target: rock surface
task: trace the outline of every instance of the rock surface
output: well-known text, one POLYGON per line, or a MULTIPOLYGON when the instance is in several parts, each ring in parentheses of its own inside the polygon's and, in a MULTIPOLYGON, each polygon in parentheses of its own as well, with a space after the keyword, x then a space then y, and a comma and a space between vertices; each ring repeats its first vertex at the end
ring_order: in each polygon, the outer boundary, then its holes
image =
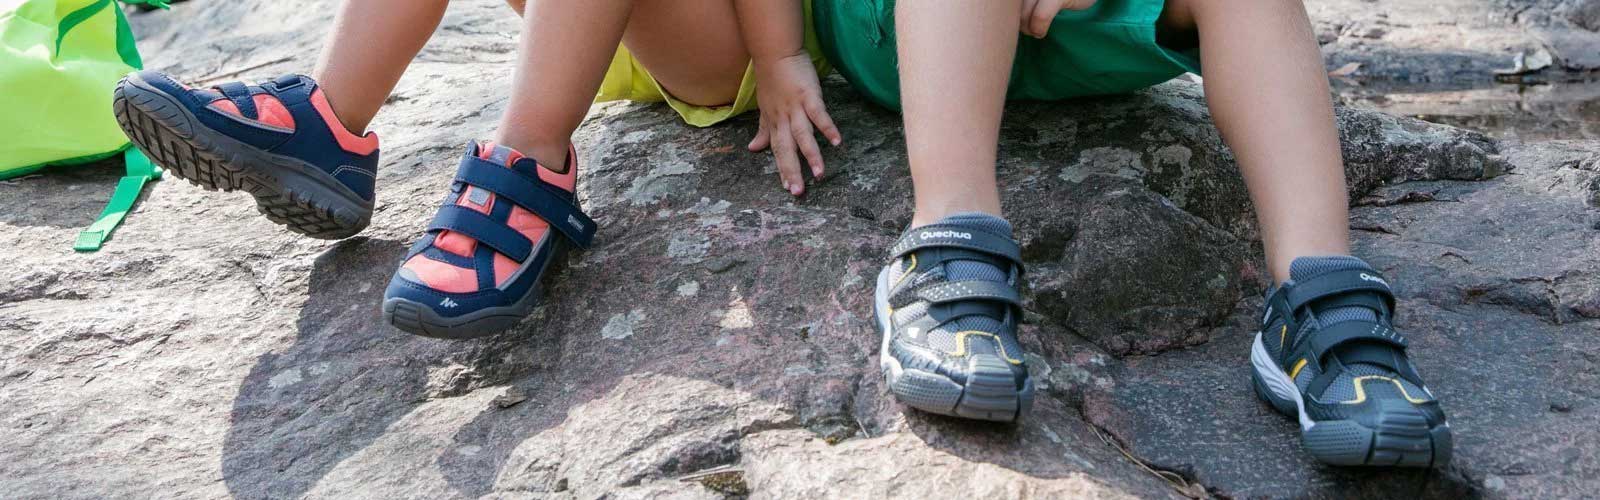
MULTIPOLYGON (((994 495, 1009 497, 1362 496, 1442 498, 1580 496, 1600 489, 1600 350, 1593 341, 1600 312, 1595 199, 1600 143, 1499 144, 1472 132, 1347 108, 1338 113, 1354 198, 1357 251, 1396 279, 1419 366, 1449 406, 1459 442, 1455 463, 1440 471, 1345 471, 1315 465, 1299 448, 1294 424, 1253 399, 1247 380, 1246 348, 1265 279, 1246 192, 1193 84, 1171 83, 1131 97, 1013 106, 1003 134, 1001 174, 1006 205, 1020 232, 1032 284, 1023 336, 1043 390, 1030 417, 1012 428, 909 413, 880 388, 868 295, 884 249, 909 219, 911 207, 897 116, 865 105, 837 80, 828 82, 829 103, 848 140, 827 152, 830 172, 798 201, 781 192, 767 159, 741 150, 756 125, 751 117, 706 130, 686 129, 665 107, 627 104, 598 106, 577 137, 584 164, 579 196, 604 227, 595 250, 575 256, 549 285, 550 301, 512 333, 478 341, 448 342, 407 336, 383 325, 377 304, 390 272, 432 213, 464 140, 488 135, 503 106, 516 27, 496 1, 458 1, 377 122, 385 146, 377 215, 364 235, 335 244, 298 238, 257 217, 244 195, 205 192, 173 180, 158 183, 103 252, 77 255, 68 248, 77 229, 91 221, 119 174, 112 165, 0 183, 0 243, 11 249, 1 265, 0 365, 0 490, 15 498, 178 497, 566 497, 661 498, 994 495)), ((133 18, 152 66, 207 80, 305 70, 327 21, 313 1, 201 2, 133 18), (240 24, 245 15, 290 21, 269 27, 240 24)))
POLYGON ((1519 54, 1530 60, 1545 60, 1541 67, 1547 74, 1591 72, 1600 69, 1600 33, 1596 32, 1600 3, 1593 0, 1305 0, 1330 70, 1353 64, 1359 65, 1353 77, 1420 83, 1464 83, 1489 81, 1496 70, 1511 69, 1519 54))

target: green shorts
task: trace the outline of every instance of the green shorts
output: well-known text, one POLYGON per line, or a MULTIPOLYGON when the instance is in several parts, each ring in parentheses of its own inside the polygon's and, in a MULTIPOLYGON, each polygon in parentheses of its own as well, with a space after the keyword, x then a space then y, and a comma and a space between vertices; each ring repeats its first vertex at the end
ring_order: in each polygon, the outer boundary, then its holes
MULTIPOLYGON (((1039 39, 1021 35, 1008 87, 1008 99, 1055 100, 1094 95, 1124 94, 1161 83, 1187 72, 1200 73, 1198 51, 1176 51, 1156 43, 1156 23, 1164 6, 1164 0, 1100 0, 1092 8, 1081 11, 1063 10, 1051 24, 1047 38, 1039 39)), ((900 106, 898 68, 894 29, 895 0, 814 0, 814 25, 825 55, 838 71, 849 80, 855 88, 876 103, 898 110, 900 106)))

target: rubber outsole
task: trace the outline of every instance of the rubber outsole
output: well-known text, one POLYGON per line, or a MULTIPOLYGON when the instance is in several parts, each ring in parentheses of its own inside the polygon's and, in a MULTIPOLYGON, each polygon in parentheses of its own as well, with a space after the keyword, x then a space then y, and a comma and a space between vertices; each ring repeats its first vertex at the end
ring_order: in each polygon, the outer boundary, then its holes
POLYGON ((460 340, 484 337, 504 332, 512 328, 531 312, 532 306, 525 309, 511 307, 480 311, 458 318, 446 318, 438 315, 429 307, 410 300, 396 298, 384 300, 382 308, 385 321, 403 331, 416 335, 434 338, 460 340))
POLYGON ((543 294, 543 280, 546 274, 559 268, 558 264, 564 261, 572 248, 564 244, 556 243, 549 258, 543 260, 543 266, 538 269, 529 268, 518 272, 536 272, 535 281, 524 295, 515 303, 504 306, 487 308, 451 317, 438 315, 432 307, 404 298, 386 297, 382 306, 384 321, 407 333, 432 338, 459 340, 478 338, 494 335, 511 329, 521 322, 539 304, 543 294))
POLYGON ((1312 421, 1303 410, 1301 396, 1286 374, 1271 360, 1258 333, 1252 349, 1252 385, 1257 396, 1281 413, 1299 418, 1302 430, 1302 446, 1315 458, 1324 463, 1341 466, 1410 467, 1428 468, 1448 464, 1453 450, 1453 440, 1448 423, 1430 427, 1425 416, 1410 404, 1399 401, 1380 401, 1375 427, 1365 426, 1353 420, 1312 421))
POLYGON ((879 273, 875 298, 875 313, 882 338, 880 350, 880 367, 887 387, 898 401, 920 411, 963 418, 1002 422, 1017 422, 1031 409, 1034 393, 1034 385, 1031 379, 1025 382, 1023 389, 1017 390, 1015 377, 1008 362, 993 355, 975 355, 968 358, 968 382, 961 384, 946 376, 917 369, 902 369, 901 365, 890 353, 888 348, 891 334, 887 310, 886 283, 888 268, 879 273))
POLYGON ((362 199, 319 168, 294 158, 268 153, 240 142, 205 126, 173 97, 149 86, 132 74, 118 83, 114 91, 113 109, 119 125, 135 145, 169 173, 208 190, 244 191, 254 196, 258 211, 272 221, 300 234, 319 239, 341 239, 357 234, 370 223, 372 203, 362 199))

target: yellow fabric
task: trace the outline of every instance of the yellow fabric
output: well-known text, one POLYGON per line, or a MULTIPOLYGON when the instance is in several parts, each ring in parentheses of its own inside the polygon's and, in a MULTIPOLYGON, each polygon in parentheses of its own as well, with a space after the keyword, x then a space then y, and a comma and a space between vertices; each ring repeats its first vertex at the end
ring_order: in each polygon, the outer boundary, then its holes
MULTIPOLYGON (((731 104, 711 107, 694 105, 681 101, 666 93, 661 86, 624 46, 620 45, 608 69, 595 102, 626 100, 645 102, 665 102, 680 115, 687 124, 698 127, 708 127, 757 108, 755 76, 751 67, 747 67, 736 98, 731 104)), ((810 56, 819 76, 825 75, 829 68, 812 25, 811 0, 806 0, 805 5, 805 48, 810 56)))

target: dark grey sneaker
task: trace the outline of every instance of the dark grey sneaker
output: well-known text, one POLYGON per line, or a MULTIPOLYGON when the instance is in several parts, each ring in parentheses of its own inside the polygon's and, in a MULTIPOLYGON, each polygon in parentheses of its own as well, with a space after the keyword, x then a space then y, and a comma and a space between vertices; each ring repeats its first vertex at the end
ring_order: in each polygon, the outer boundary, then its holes
POLYGON ((1290 280, 1272 292, 1251 354, 1255 392, 1280 412, 1297 418, 1302 430, 1302 445, 1318 460, 1332 465, 1426 467, 1447 464, 1452 452, 1452 436, 1442 408, 1407 359, 1407 339, 1391 327, 1395 301, 1386 279, 1364 262, 1354 257, 1305 257, 1293 261, 1290 280))
POLYGON ((1022 271, 1019 248, 1005 219, 983 214, 958 214, 907 232, 890 250, 892 262, 879 273, 875 298, 875 312, 883 337, 880 355, 881 368, 888 387, 898 400, 919 410, 958 417, 1008 422, 1017 420, 1030 408, 1034 391, 1016 335, 1021 301, 1017 288, 1022 271))

